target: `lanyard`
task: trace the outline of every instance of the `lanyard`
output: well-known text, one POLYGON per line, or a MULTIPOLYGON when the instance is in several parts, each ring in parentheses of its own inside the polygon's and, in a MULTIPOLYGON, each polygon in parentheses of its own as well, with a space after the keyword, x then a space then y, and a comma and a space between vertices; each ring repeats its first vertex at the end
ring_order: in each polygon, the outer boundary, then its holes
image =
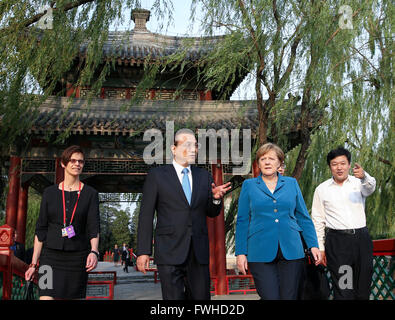
MULTIPOLYGON (((62 182, 62 190, 63 208, 63 217, 64 227, 66 227, 66 214, 65 201, 64 186, 64 182, 62 182)), ((71 226, 78 203, 79 197, 80 197, 81 189, 81 182, 79 182, 79 190, 77 200, 73 211, 69 226, 70 224, 71 226)))

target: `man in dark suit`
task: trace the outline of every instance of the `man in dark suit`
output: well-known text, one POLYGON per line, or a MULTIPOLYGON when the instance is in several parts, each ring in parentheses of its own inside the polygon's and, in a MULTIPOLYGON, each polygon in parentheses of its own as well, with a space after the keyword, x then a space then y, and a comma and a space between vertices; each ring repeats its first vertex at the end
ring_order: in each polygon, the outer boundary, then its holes
POLYGON ((180 129, 175 136, 175 142, 171 149, 174 157, 173 163, 151 169, 147 176, 143 190, 143 195, 139 217, 137 244, 137 268, 144 274, 149 265, 149 257, 152 253, 153 223, 155 210, 157 214, 157 218, 154 242, 154 257, 161 281, 163 300, 179 300, 190 299, 195 300, 210 299, 209 254, 209 244, 206 220, 206 216, 213 217, 219 215, 222 205, 222 197, 230 188, 230 183, 215 187, 212 177, 206 170, 192 166, 196 157, 198 146, 193 132, 187 129, 180 129))

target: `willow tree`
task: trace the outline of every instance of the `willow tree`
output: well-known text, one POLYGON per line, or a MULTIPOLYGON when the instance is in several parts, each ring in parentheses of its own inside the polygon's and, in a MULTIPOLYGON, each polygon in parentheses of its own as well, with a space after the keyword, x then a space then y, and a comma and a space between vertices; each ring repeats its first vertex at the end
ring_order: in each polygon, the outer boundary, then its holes
MULTIPOLYGON (((55 1, 41 0, 1 0, 0 5, 0 166, 3 167, 12 146, 18 138, 18 145, 28 145, 28 136, 27 131, 38 115, 37 108, 54 92, 54 88, 60 83, 65 83, 64 75, 70 70, 77 57, 81 56, 80 50, 83 44, 85 49, 83 62, 79 66, 78 73, 74 80, 76 84, 90 83, 93 89, 99 90, 108 72, 113 65, 109 60, 102 66, 103 45, 107 38, 110 28, 114 29, 131 19, 123 13, 142 6, 139 0, 59 0, 55 1), (94 72, 100 69, 99 76, 94 72)), ((151 10, 159 21, 171 20, 173 9, 171 0, 154 0, 151 10)), ((56 139, 61 142, 70 133, 66 131, 56 139)))
POLYGON ((327 152, 338 145, 344 145, 351 150, 355 159, 362 164, 367 171, 377 178, 378 183, 377 192, 367 201, 368 223, 375 235, 394 235, 394 214, 391 201, 394 197, 393 178, 393 136, 390 117, 394 114, 391 106, 393 43, 393 20, 394 12, 390 1, 349 1, 345 7, 337 1, 322 1, 306 0, 302 1, 250 0, 193 0, 192 19, 198 10, 204 11, 201 22, 207 35, 225 33, 224 41, 220 42, 204 62, 203 76, 211 88, 219 87, 233 79, 240 70, 247 70, 254 84, 259 121, 258 145, 272 140, 280 145, 287 151, 287 173, 299 179, 308 207, 310 207, 315 186, 330 177, 325 160, 327 152), (299 130, 297 147, 285 134, 296 126, 299 130))
POLYGON ((318 129, 322 122, 332 86, 327 77, 334 57, 338 55, 337 46, 343 46, 348 37, 343 35, 335 37, 328 47, 327 42, 331 35, 331 29, 339 23, 336 9, 330 2, 261 0, 249 1, 240 0, 230 1, 206 0, 194 0, 191 13, 195 13, 198 7, 204 9, 204 31, 208 34, 223 32, 227 35, 214 49, 204 62, 204 77, 210 87, 219 87, 235 78, 235 73, 247 70, 253 79, 256 97, 256 103, 259 117, 258 146, 270 140, 277 143, 287 150, 300 143, 299 154, 291 175, 299 179, 302 173, 312 134, 318 129), (291 141, 287 135, 290 132, 298 132, 291 141))
MULTIPOLYGON (((311 151, 308 156, 304 173, 300 182, 303 186, 305 197, 310 204, 312 200, 312 194, 317 184, 329 177, 325 156, 332 147, 339 145, 344 145, 352 151, 353 161, 363 165, 364 169, 376 178, 377 184, 375 193, 369 197, 366 203, 367 222, 370 230, 375 238, 386 238, 395 236, 395 215, 393 200, 395 196, 394 155, 394 78, 393 74, 394 54, 394 20, 395 12, 391 1, 372 1, 365 7, 354 6, 352 25, 353 29, 348 30, 353 37, 344 50, 340 53, 331 69, 334 88, 330 103, 330 111, 321 129, 312 139, 311 151)), ((334 30, 333 37, 337 36, 334 30)))

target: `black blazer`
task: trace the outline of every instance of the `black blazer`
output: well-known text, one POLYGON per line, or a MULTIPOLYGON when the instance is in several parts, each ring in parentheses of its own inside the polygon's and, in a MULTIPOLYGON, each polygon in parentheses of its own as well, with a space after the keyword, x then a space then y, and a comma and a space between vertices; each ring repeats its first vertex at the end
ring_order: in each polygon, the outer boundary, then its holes
MULTIPOLYGON (((93 188, 84 184, 72 224, 75 230, 76 235, 72 238, 62 237, 63 219, 63 209, 62 192, 56 184, 45 189, 42 198, 39 216, 36 225, 36 234, 39 241, 44 242, 44 245, 49 248, 68 251, 80 251, 89 249, 90 245, 89 241, 93 238, 97 237, 100 227, 99 205, 98 192, 93 188)), ((71 192, 65 191, 66 211, 66 224, 68 227, 77 198, 77 191, 71 192)))
POLYGON ((209 264, 209 244, 206 217, 215 217, 220 213, 222 202, 216 206, 213 202, 211 187, 213 180, 210 174, 205 170, 191 165, 191 171, 193 183, 191 205, 189 205, 173 165, 169 164, 151 169, 148 174, 144 183, 143 194, 139 217, 137 241, 137 255, 152 255, 153 222, 155 210, 157 213, 157 217, 154 241, 154 259, 156 264, 178 265, 185 261, 189 250, 191 238, 193 241, 193 245, 199 264, 209 264))

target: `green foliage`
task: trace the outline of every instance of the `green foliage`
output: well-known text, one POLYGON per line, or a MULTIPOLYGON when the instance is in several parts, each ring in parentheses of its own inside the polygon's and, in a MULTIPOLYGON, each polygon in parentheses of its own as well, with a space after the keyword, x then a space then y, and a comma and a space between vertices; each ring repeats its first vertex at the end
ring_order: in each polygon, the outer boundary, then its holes
POLYGON ((394 120, 393 73, 394 7, 392 1, 348 1, 350 28, 340 25, 344 17, 340 13, 341 2, 335 1, 291 1, 257 0, 248 1, 194 0, 192 8, 192 17, 200 8, 204 13, 202 28, 207 35, 226 33, 225 37, 209 54, 202 64, 202 75, 210 88, 221 88, 229 79, 233 80, 237 70, 248 70, 255 88, 260 124, 258 141, 260 145, 268 140, 278 143, 287 153, 287 174, 298 178, 308 207, 310 208, 315 187, 331 176, 326 163, 326 153, 341 144, 352 151, 354 161, 359 162, 367 172, 377 179, 377 191, 368 198, 366 205, 367 222, 373 237, 395 237, 395 213, 393 208, 394 188, 393 124, 394 120), (286 133, 296 127, 300 129, 299 143, 295 146, 286 133))
POLYGON ((33 248, 34 244, 34 240, 36 225, 40 210, 41 200, 41 195, 36 192, 33 188, 29 188, 28 201, 28 207, 26 221, 26 230, 25 247, 26 249, 33 248))
MULTIPOLYGON (((0 4, 0 155, 8 154, 10 146, 18 139, 23 141, 25 134, 37 116, 36 110, 48 96, 53 94, 55 88, 63 87, 59 94, 64 95, 67 81, 71 82, 77 85, 89 84, 93 89, 92 96, 96 94, 101 87, 110 67, 109 62, 103 63, 103 44, 107 40, 110 26, 117 26, 131 17, 125 17, 124 13, 141 6, 140 1, 136 0, 108 0, 104 1, 84 0, 69 1, 27 0, 18 1, 10 0, 4 0, 0 4), (44 14, 44 8, 53 7, 53 19, 52 28, 44 30, 38 28, 37 23, 44 14), (65 79, 66 72, 70 70, 73 65, 76 71, 71 77, 74 79, 65 79), (78 57, 83 59, 75 66, 78 57)), ((155 15, 161 22, 166 20, 170 23, 172 16, 172 2, 168 0, 155 0, 152 6, 155 15)), ((58 137, 58 141, 63 141, 70 133, 66 131, 58 137)))
POLYGON ((138 220, 141 204, 142 194, 138 194, 136 200, 136 206, 132 216, 132 236, 131 247, 135 249, 136 249, 137 245, 137 234, 138 220))
POLYGON ((128 210, 120 210, 115 212, 114 218, 110 226, 111 231, 113 235, 115 243, 119 246, 120 246, 124 243, 125 243, 129 244, 131 239, 131 235, 129 227, 131 218, 128 210))

